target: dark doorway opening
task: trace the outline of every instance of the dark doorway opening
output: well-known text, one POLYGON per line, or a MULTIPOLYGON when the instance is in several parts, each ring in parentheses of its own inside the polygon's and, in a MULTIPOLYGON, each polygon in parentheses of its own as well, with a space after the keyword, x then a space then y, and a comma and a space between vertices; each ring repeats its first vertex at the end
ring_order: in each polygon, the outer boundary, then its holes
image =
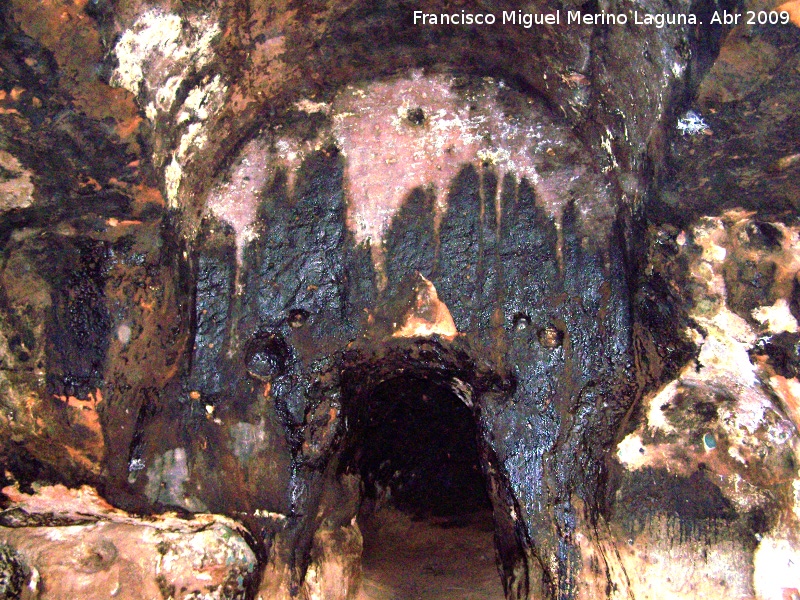
POLYGON ((473 412, 446 386, 432 384, 424 379, 407 376, 401 376, 379 384, 373 393, 363 422, 355 460, 364 485, 364 498, 374 501, 390 501, 394 507, 416 518, 435 517, 452 518, 491 508, 480 466, 473 412))
POLYGON ((415 375, 402 374, 381 382, 363 399, 342 458, 347 470, 360 474, 362 485, 362 502, 358 520, 364 539, 362 563, 364 574, 362 600, 423 598, 435 600, 447 598, 497 600, 504 598, 502 584, 495 557, 492 508, 482 470, 475 417, 471 408, 447 385, 415 375))

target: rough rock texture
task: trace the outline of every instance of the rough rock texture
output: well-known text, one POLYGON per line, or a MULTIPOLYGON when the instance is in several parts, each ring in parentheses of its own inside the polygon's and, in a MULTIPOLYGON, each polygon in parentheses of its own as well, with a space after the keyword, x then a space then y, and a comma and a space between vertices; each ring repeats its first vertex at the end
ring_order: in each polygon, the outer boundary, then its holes
MULTIPOLYGON (((725 38, 718 58, 701 82, 696 97, 688 107, 704 118, 708 128, 703 134, 678 136, 670 145, 660 180, 663 184, 654 198, 656 204, 676 221, 686 224, 691 214, 718 214, 721 210, 739 208, 756 211, 763 217, 796 215, 798 194, 797 173, 800 166, 795 140, 800 133, 800 123, 789 107, 797 104, 800 79, 800 45, 796 28, 741 24, 725 38)), ((765 9, 768 5, 753 3, 747 7, 754 10, 765 9)))
MULTIPOLYGON (((210 2, 10 0, 0 10, 0 457, 9 500, 19 502, 44 484, 93 485, 106 500, 131 513, 220 513, 240 521, 252 537, 252 553, 239 536, 241 568, 213 573, 214 597, 354 597, 360 584, 358 506, 384 493, 417 513, 454 510, 453 493, 425 506, 426 489, 449 477, 459 504, 492 507, 498 567, 507 598, 779 597, 797 593, 798 476, 800 261, 797 222, 799 25, 794 1, 782 25, 710 24, 713 11, 771 10, 766 3, 630 0, 578 5, 567 0, 529 3, 523 10, 696 15, 703 25, 413 26, 412 13, 473 10, 465 4, 444 2, 210 2)), ((176 537, 168 569, 157 540, 172 531, 108 510, 88 523, 14 522, 0 584, 14 587, 23 571, 59 581, 70 595, 110 595, 134 567, 148 574, 163 595, 210 594, 187 566, 201 558, 176 537), (54 575, 88 567, 103 577, 54 575), (115 542, 147 531, 149 542, 115 542)), ((218 518, 195 517, 211 525, 199 532, 186 523, 180 536, 218 535, 218 518)), ((499 16, 519 7, 494 0, 480 5, 499 16)))
POLYGON ((17 488, 7 487, 2 491, 11 502, 0 514, 0 539, 4 545, 4 565, 10 564, 13 552, 20 569, 24 568, 27 576, 21 586, 13 574, 8 580, 6 598, 16 598, 24 586, 23 598, 66 599, 80 597, 110 597, 130 599, 171 598, 199 599, 244 598, 256 577, 257 558, 245 539, 249 535, 238 523, 220 516, 196 515, 190 519, 181 519, 173 514, 144 519, 133 517, 108 505, 88 485, 73 491, 58 485, 40 488, 35 495, 22 494, 17 488))
POLYGON ((679 262, 686 266, 690 329, 698 348, 696 356, 674 379, 642 401, 637 417, 638 426, 621 441, 617 449, 619 488, 610 500, 620 555, 627 571, 638 575, 629 582, 636 597, 657 597, 667 588, 671 597, 694 598, 713 596, 778 598, 791 593, 800 583, 792 567, 798 528, 797 479, 797 389, 775 370, 797 359, 781 352, 786 339, 797 339, 798 323, 789 306, 797 264, 798 227, 754 220, 751 214, 736 211, 702 219, 686 232, 668 228, 655 234, 661 248, 651 276, 662 275, 679 262), (679 573, 702 556, 716 564, 698 578, 687 578, 679 573), (740 275, 755 264, 772 274, 768 280, 740 275), (754 296, 765 304, 751 307, 754 296))

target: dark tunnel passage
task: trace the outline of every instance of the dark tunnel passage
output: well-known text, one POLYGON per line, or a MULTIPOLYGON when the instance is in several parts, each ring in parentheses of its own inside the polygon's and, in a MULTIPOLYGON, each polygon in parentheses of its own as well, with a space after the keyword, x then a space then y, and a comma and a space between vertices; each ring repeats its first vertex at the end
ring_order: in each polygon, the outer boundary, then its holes
POLYGON ((474 419, 471 410, 447 388, 413 376, 401 376, 382 383, 375 389, 358 437, 351 448, 350 464, 362 477, 365 499, 375 501, 383 498, 398 509, 418 518, 457 516, 491 508, 480 468, 474 419))
POLYGON ((503 598, 503 590, 495 559, 492 508, 482 470, 476 425, 472 410, 448 386, 413 375, 404 374, 380 383, 371 394, 343 456, 345 468, 361 477, 362 501, 358 522, 364 538, 363 565, 365 598, 503 598))

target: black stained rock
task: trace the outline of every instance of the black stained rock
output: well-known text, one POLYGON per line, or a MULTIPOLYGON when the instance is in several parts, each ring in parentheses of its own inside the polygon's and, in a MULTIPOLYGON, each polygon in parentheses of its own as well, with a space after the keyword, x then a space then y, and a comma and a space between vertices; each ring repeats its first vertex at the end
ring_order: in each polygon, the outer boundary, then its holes
POLYGON ((417 272, 429 279, 433 274, 435 262, 434 205, 434 195, 428 191, 419 188, 412 191, 392 221, 385 239, 387 290, 398 290, 403 280, 417 272))
POLYGON ((56 260, 51 269, 42 273, 50 278, 55 292, 52 297, 52 319, 48 325, 47 379, 52 393, 85 398, 102 384, 106 355, 111 337, 109 308, 105 298, 105 282, 111 261, 108 245, 104 242, 84 238, 75 240, 53 236, 51 251, 56 260))
MULTIPOLYGON (((277 328, 285 324, 299 334, 337 339, 351 330, 350 316, 356 317, 358 310, 352 310, 353 303, 360 303, 361 293, 350 293, 350 286, 363 286, 362 272, 354 273, 360 259, 345 224, 344 192, 342 186, 343 167, 341 155, 330 149, 314 153, 305 160, 298 174, 293 197, 289 197, 285 180, 279 177, 273 187, 264 192, 264 206, 259 219, 259 238, 250 244, 244 253, 242 318, 239 324, 242 335, 248 336, 261 327, 277 328)), ((363 292, 369 293, 369 288, 362 288, 363 292)))
POLYGON ((667 470, 646 467, 627 474, 617 494, 616 505, 622 520, 632 535, 637 534, 659 515, 678 520, 680 540, 685 541, 700 536, 731 535, 725 526, 739 517, 732 504, 702 470, 697 470, 687 477, 671 474, 667 470))
POLYGON ((196 283, 194 309, 194 335, 192 351, 191 368, 186 386, 207 396, 218 394, 226 384, 224 380, 226 364, 225 352, 229 331, 229 321, 236 274, 236 248, 232 232, 228 226, 214 221, 206 221, 198 239, 196 254, 196 283))
POLYGON ((800 377, 800 334, 784 332, 773 335, 761 338, 756 342, 750 353, 757 356, 767 356, 769 363, 779 375, 787 378, 800 377))
POLYGON ((496 251, 493 234, 490 230, 494 228, 494 179, 489 175, 480 173, 472 166, 462 169, 452 183, 448 199, 448 209, 443 218, 439 234, 440 247, 433 281, 441 299, 448 307, 459 331, 487 331, 491 326, 491 316, 497 297, 494 266, 496 251))

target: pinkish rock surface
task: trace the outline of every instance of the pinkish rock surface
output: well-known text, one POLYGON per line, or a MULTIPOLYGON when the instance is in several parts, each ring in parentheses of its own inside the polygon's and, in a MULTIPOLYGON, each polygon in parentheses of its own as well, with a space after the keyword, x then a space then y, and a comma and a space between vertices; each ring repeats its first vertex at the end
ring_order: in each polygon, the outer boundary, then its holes
POLYGON ((24 494, 11 486, 2 491, 12 503, 0 513, 0 541, 16 551, 29 569, 23 597, 45 600, 74 600, 78 598, 116 598, 128 600, 147 600, 165 598, 203 600, 244 598, 257 570, 256 556, 246 541, 243 527, 231 519, 215 515, 196 515, 188 520, 172 514, 138 518, 110 506, 88 485, 74 491, 59 485, 39 488, 35 494, 24 494))

